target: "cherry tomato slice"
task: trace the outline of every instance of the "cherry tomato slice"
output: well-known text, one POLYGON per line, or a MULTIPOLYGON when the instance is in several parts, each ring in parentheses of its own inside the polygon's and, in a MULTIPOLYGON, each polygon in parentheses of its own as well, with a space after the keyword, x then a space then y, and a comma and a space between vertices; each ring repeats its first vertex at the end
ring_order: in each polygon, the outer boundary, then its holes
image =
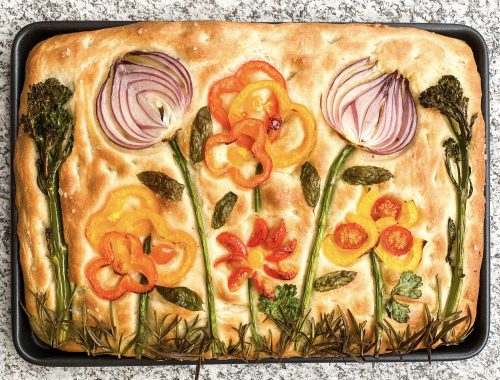
POLYGON ((216 240, 226 248, 229 252, 240 255, 247 258, 248 252, 247 248, 240 238, 231 233, 227 232, 223 232, 217 236, 216 240))
POLYGON ((214 267, 216 267, 221 264, 226 262, 230 264, 247 265, 247 259, 243 256, 239 254, 231 253, 230 253, 220 257, 214 261, 214 267))
POLYGON ((273 262, 278 262, 286 258, 291 255, 296 247, 297 242, 296 239, 289 240, 286 244, 279 248, 273 251, 273 253, 267 257, 266 256, 266 261, 273 262))
POLYGON ((377 199, 372 207, 371 212, 371 216, 375 221, 384 217, 394 217, 397 221, 401 212, 402 206, 402 202, 395 197, 388 195, 377 199))
POLYGON ((267 238, 264 244, 264 248, 268 249, 269 250, 273 250, 279 247, 283 242, 286 236, 287 232, 285 223, 283 219, 281 219, 277 227, 273 228, 269 233, 267 238))
POLYGON ((175 255, 175 250, 174 252, 173 248, 166 244, 160 244, 160 245, 153 247, 153 248, 150 255, 155 262, 160 265, 165 264, 172 260, 172 259, 175 255))
POLYGON ((333 235, 334 240, 337 245, 338 246, 343 249, 358 249, 366 242, 367 238, 367 234, 364 228, 360 225, 356 223, 350 222, 352 223, 344 223, 337 225, 333 235))
POLYGON ((401 226, 393 225, 384 230, 380 235, 380 243, 383 248, 390 253, 396 256, 400 256, 405 254, 409 252, 413 245, 413 237, 410 231, 401 226))
POLYGON ((256 288, 259 295, 262 295, 269 299, 274 299, 275 297, 275 287, 274 283, 270 280, 268 278, 259 276, 256 271, 253 277, 253 282, 256 288))
POLYGON ((294 278, 297 274, 297 269, 293 266, 290 265, 284 266, 273 267, 265 263, 264 267, 264 271, 267 275, 276 279, 283 280, 290 280, 294 278))
POLYGON ((268 236, 269 230, 267 224, 265 220, 261 218, 256 218, 254 224, 253 231, 251 236, 247 243, 248 248, 249 247, 255 247, 265 242, 268 236))
POLYGON ((228 279, 228 286, 229 290, 233 292, 237 290, 242 287, 242 286, 251 275, 252 275, 253 271, 251 268, 246 267, 242 267, 237 269, 232 273, 228 279))

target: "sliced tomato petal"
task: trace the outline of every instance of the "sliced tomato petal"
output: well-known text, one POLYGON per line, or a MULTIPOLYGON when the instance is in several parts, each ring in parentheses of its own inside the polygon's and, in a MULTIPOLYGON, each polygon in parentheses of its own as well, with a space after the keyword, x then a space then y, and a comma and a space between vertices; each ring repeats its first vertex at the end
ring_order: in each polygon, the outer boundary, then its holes
POLYGON ((247 243, 248 248, 249 247, 255 247, 265 242, 268 236, 269 230, 267 224, 265 220, 261 218, 256 218, 254 224, 253 231, 251 236, 247 243))
POLYGON ((283 242, 286 236, 287 232, 285 223, 283 219, 281 219, 278 225, 279 226, 274 227, 269 233, 267 238, 264 244, 264 248, 268 249, 269 250, 273 250, 279 247, 283 242))
POLYGON ((227 249, 230 253, 238 254, 247 258, 248 252, 247 248, 240 238, 233 234, 228 232, 223 232, 217 236, 216 240, 227 249))
POLYGON ((266 256, 266 261, 271 262, 278 262, 286 258, 291 255, 296 247, 297 243, 296 239, 289 240, 286 244, 279 248, 273 251, 273 253, 267 257, 266 256))
POLYGON ((242 267, 237 269, 232 273, 228 279, 228 286, 229 290, 233 292, 236 291, 241 288, 248 278, 252 276, 253 270, 250 268, 246 267, 242 267))
POLYGON ((283 280, 290 280, 294 278, 297 274, 297 269, 294 267, 290 265, 286 266, 273 267, 265 263, 264 268, 264 272, 271 277, 276 279, 283 280))
POLYGON ((256 272, 253 277, 253 282, 259 294, 265 296, 266 298, 273 299, 275 298, 275 285, 272 281, 265 277, 261 277, 256 272))

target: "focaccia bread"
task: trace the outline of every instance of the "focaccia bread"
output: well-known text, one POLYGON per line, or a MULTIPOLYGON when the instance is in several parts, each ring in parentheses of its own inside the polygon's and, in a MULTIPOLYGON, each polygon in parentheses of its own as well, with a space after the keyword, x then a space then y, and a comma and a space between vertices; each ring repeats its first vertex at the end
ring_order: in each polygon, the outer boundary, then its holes
MULTIPOLYGON (((193 342, 196 352, 186 347, 186 340, 177 349, 172 341, 155 342, 154 325, 167 314, 191 321, 198 316, 198 326, 212 326, 207 318, 211 310, 207 296, 207 275, 201 241, 189 189, 185 187, 180 200, 166 200, 157 196, 158 214, 169 228, 182 231, 195 241, 195 254, 186 274, 171 284, 186 257, 179 254, 166 264, 156 264, 159 279, 171 286, 188 288, 203 300, 203 310, 193 311, 165 299, 157 290, 149 292, 144 322, 139 318, 139 292, 129 291, 111 302, 99 295, 89 281, 88 267, 103 256, 102 247, 89 241, 89 226, 106 205, 111 193, 130 185, 149 191, 136 176, 144 171, 160 171, 184 185, 186 181, 170 145, 159 138, 151 147, 130 150, 113 142, 104 131, 96 111, 102 85, 111 79, 114 64, 131 52, 158 52, 177 59, 188 72, 193 86, 192 98, 173 124, 165 126, 165 137, 177 139, 199 198, 205 227, 217 326, 216 337, 206 330, 199 330, 221 345, 219 358, 234 356, 245 358, 245 351, 230 344, 248 342, 250 359, 256 348, 253 325, 245 331, 250 321, 248 285, 232 288, 227 279, 237 270, 250 265, 257 282, 265 277, 276 286, 295 285, 299 302, 305 288, 305 278, 324 199, 313 207, 307 202, 300 182, 305 160, 317 168, 323 193, 331 163, 351 139, 336 132, 325 117, 326 98, 334 79, 344 68, 367 57, 380 73, 398 72, 407 80, 418 118, 415 135, 407 147, 387 156, 361 146, 351 154, 338 174, 329 210, 327 206, 325 239, 340 245, 334 231, 352 214, 360 214, 360 202, 371 191, 397 198, 405 211, 410 201, 419 213, 408 229, 415 244, 422 239, 421 257, 409 269, 422 283, 410 285, 411 291, 392 291, 407 270, 389 265, 370 249, 343 265, 328 256, 322 243, 311 279, 336 271, 357 272, 342 285, 327 291, 312 290, 310 303, 301 315, 309 321, 334 312, 332 323, 341 313, 364 325, 366 346, 361 352, 352 341, 348 346, 354 354, 374 353, 376 321, 380 321, 381 353, 393 350, 386 329, 389 324, 399 331, 409 326, 413 334, 426 326, 431 318, 443 318, 452 280, 454 253, 460 244, 463 248, 463 281, 456 310, 467 319, 446 336, 459 339, 475 320, 483 246, 485 159, 485 128, 481 110, 480 79, 471 49, 464 42, 421 30, 374 25, 268 24, 216 22, 148 22, 101 30, 56 36, 37 45, 29 55, 19 114, 27 114, 29 87, 53 77, 73 92, 66 106, 74 121, 74 142, 70 153, 59 169, 57 195, 62 207, 63 236, 68 246, 68 278, 73 291, 70 312, 72 322, 49 323, 39 311, 41 302, 49 310, 57 309, 58 279, 48 245, 53 237, 49 201, 37 183, 39 150, 25 128, 20 128, 15 151, 16 203, 18 210, 18 236, 26 295, 25 305, 35 331, 43 340, 68 351, 114 352, 132 356, 137 354, 136 336, 139 323, 145 332, 142 354, 154 357, 192 359, 194 355, 214 356, 214 351, 193 342), (275 162, 270 177, 260 185, 261 210, 254 212, 254 189, 238 185, 230 175, 215 176, 204 160, 195 164, 189 159, 192 124, 199 110, 209 104, 209 92, 214 83, 233 75, 248 61, 264 61, 283 75, 290 100, 305 107, 313 119, 312 150, 299 162, 283 167, 275 162), (471 197, 460 197, 447 172, 447 161, 457 177, 452 151, 459 145, 448 146, 448 162, 443 143, 454 135, 449 123, 439 110, 423 107, 418 97, 447 74, 458 79, 468 100, 467 122, 477 114, 467 148, 470 168, 471 197), (286 241, 297 240, 293 252, 278 264, 265 264, 280 269, 283 262, 294 273, 277 280, 262 268, 271 250, 251 251, 252 263, 225 262, 214 266, 214 261, 229 252, 217 239, 222 232, 230 232, 246 244, 252 233, 257 215, 266 221, 272 232, 282 218, 287 227, 286 241), (393 177, 374 185, 355 185, 339 178, 344 170, 354 166, 376 166, 388 170, 393 177), (231 190, 238 198, 223 227, 215 229, 210 225, 217 202, 231 190), (461 233, 458 218, 460 201, 466 202, 465 228, 461 233), (92 330, 107 344, 99 348, 84 329, 92 330), (61 339, 48 339, 44 332, 65 329, 61 339), (449 231, 463 239, 449 247, 449 231), (114 333, 106 337, 102 326, 114 326, 114 333), (374 271, 374 260, 378 262, 380 277, 374 271), (383 303, 376 316, 377 298, 383 303), (376 293, 377 278, 383 282, 376 293)), ((339 352, 330 336, 313 337, 318 345, 323 341, 331 343, 331 350, 297 348, 291 341, 280 351, 283 328, 266 314, 265 289, 252 290, 257 332, 268 342, 274 340, 273 350, 262 349, 259 356, 346 355, 350 352, 339 352)), ((307 134, 299 127, 295 130, 279 119, 279 144, 294 146, 307 134)), ((254 160, 257 141, 252 137, 252 149, 236 148, 236 160, 254 160)), ((97 278, 101 283, 121 281, 111 264, 97 278)), ((227 133, 212 109, 213 134, 227 133)), ((278 314, 297 309, 292 305, 272 306, 278 314)), ((442 340, 431 343, 423 341, 411 349, 442 344, 442 340)), ((301 328, 311 334, 309 323, 305 323, 301 328)), ((355 342, 353 325, 347 330, 355 342)), ((348 273, 336 272, 344 281, 348 273)), ((137 236, 142 243, 147 233, 137 236)))

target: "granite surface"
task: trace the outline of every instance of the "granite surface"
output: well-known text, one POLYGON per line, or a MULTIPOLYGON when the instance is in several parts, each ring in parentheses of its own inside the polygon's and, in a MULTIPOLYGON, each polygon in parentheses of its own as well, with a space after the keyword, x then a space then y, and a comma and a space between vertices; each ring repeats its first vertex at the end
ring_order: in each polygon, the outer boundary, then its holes
MULTIPOLYGON (((356 21, 391 22, 432 22, 465 24, 476 28, 486 39, 490 51, 491 149, 491 181, 493 190, 500 184, 500 131, 499 127, 500 107, 500 33, 500 0, 449 1, 415 0, 343 0, 339 1, 317 0, 280 1, 276 0, 183 0, 179 1, 145 0, 86 0, 68 1, 46 0, 1 0, 0 6, 0 234, 0 379, 160 379, 186 379, 194 377, 194 366, 142 368, 44 368, 31 365, 21 359, 13 348, 10 318, 10 299, 9 204, 10 200, 9 94, 10 49, 13 38, 19 29, 32 22, 44 20, 134 20, 157 19, 167 20, 212 19, 243 21, 317 21, 340 22, 356 21)), ((491 220, 492 260, 491 273, 492 293, 491 314, 492 318, 490 339, 486 348, 475 358, 462 362, 410 364, 406 363, 388 364, 325 364, 231 365, 203 366, 201 379, 295 379, 299 378, 330 379, 488 379, 500 378, 500 284, 500 253, 496 247, 500 242, 498 212, 500 205, 500 192, 493 191, 491 201, 491 220)))

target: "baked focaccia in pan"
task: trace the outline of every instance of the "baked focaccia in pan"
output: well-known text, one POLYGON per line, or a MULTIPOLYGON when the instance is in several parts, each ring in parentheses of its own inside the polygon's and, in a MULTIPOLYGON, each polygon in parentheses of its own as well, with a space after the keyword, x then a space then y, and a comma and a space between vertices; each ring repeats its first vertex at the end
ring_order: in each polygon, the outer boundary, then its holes
POLYGON ((56 36, 37 45, 29 55, 19 112, 21 121, 15 152, 16 199, 20 253, 26 294, 25 305, 34 332, 46 343, 63 350, 165 359, 293 357, 297 356, 363 356, 428 348, 465 340, 475 319, 483 245, 485 158, 485 128, 481 110, 480 79, 471 50, 464 42, 417 29, 373 25, 269 24, 215 22, 147 22, 109 29, 56 36))

